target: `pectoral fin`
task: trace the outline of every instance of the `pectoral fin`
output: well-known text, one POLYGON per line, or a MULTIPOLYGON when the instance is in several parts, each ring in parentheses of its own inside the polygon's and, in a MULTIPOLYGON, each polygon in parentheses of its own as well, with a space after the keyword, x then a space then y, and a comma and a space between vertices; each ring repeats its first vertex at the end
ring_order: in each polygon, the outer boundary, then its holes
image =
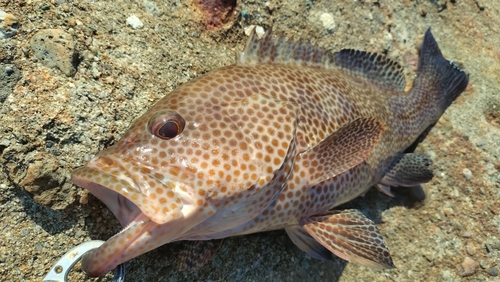
POLYGON ((346 260, 355 262, 365 266, 380 268, 393 268, 394 266, 388 249, 384 242, 382 237, 374 223, 357 210, 346 210, 342 211, 332 211, 326 214, 308 217, 300 220, 302 227, 316 240, 330 251, 341 258, 346 260))
POLYGON ((342 127, 333 133, 309 150, 299 155, 299 163, 303 167, 308 168, 311 182, 307 183, 312 186, 322 182, 348 170, 363 162, 368 156, 378 142, 381 134, 385 128, 383 124, 376 118, 359 118, 342 127))
POLYGON ((430 181, 433 177, 433 172, 430 166, 432 163, 428 155, 415 153, 408 153, 399 155, 384 177, 381 179, 380 183, 384 185, 395 187, 399 186, 404 187, 412 187, 430 181))
POLYGON ((295 226, 290 226, 284 229, 294 244, 300 249, 308 254, 312 257, 321 260, 332 260, 332 255, 330 251, 324 247, 313 238, 300 226, 294 225, 295 226))

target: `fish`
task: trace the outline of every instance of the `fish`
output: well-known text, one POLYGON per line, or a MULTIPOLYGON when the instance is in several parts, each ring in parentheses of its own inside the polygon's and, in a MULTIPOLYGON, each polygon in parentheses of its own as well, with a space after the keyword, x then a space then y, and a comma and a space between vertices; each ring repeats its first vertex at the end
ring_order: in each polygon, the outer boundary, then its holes
MULTIPOLYGON (((273 230, 284 229, 296 246, 314 258, 326 260, 335 256, 364 266, 382 269, 395 267, 390 252, 376 224, 356 209, 339 210, 335 208, 365 193, 372 187, 408 187, 429 181, 433 176, 429 158, 422 154, 404 152, 420 135, 438 120, 443 113, 465 89, 468 83, 468 75, 455 63, 444 58, 430 29, 426 30, 420 50, 419 63, 411 90, 405 91, 406 83, 402 66, 383 55, 351 49, 333 52, 302 42, 292 42, 281 36, 274 36, 270 28, 260 40, 253 31, 242 51, 236 53, 236 63, 206 73, 180 86, 161 99, 133 123, 119 141, 99 153, 85 165, 75 170, 72 175, 72 182, 86 189, 106 205, 124 228, 98 248, 82 257, 82 268, 91 277, 101 276, 123 263, 170 242, 182 241, 215 242, 207 244, 219 247, 218 239, 273 230)), ((205 250, 203 256, 209 259, 213 252, 205 250)), ((204 250, 202 243, 194 246, 195 250, 204 250)))

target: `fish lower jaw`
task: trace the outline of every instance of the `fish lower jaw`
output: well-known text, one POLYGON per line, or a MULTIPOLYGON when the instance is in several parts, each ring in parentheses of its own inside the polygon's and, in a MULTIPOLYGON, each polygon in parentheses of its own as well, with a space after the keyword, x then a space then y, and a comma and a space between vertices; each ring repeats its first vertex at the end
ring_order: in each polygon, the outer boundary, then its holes
POLYGON ((121 231, 109 239, 102 245, 100 247, 89 252, 82 257, 82 269, 89 277, 99 277, 104 275, 115 268, 119 265, 148 251, 154 247, 147 248, 143 243, 144 238, 148 238, 151 234, 151 230, 155 228, 156 224, 148 219, 144 219, 145 215, 141 214, 121 231))

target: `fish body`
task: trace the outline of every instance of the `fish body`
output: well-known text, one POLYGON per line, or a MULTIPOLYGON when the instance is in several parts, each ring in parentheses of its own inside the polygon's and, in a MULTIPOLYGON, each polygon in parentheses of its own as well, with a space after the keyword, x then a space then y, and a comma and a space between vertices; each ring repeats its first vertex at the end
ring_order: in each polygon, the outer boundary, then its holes
POLYGON ((394 267, 389 252, 374 224, 357 210, 336 211, 331 209, 364 193, 374 185, 409 186, 428 181, 432 176, 427 159, 403 153, 423 131, 436 121, 450 104, 467 86, 468 76, 453 63, 443 58, 431 33, 427 31, 421 51, 419 68, 411 91, 404 92, 405 82, 401 67, 381 55, 346 49, 334 54, 307 44, 289 42, 282 38, 273 38, 270 31, 260 40, 253 34, 242 52, 238 53, 236 64, 217 69, 193 80, 172 91, 136 120, 118 143, 100 153, 85 166, 74 171, 73 181, 88 190, 107 205, 125 229, 83 259, 83 269, 92 276, 100 276, 126 261, 167 243, 182 240, 208 240, 284 228, 294 243, 315 258, 328 259, 332 253, 344 259, 375 267, 394 267))

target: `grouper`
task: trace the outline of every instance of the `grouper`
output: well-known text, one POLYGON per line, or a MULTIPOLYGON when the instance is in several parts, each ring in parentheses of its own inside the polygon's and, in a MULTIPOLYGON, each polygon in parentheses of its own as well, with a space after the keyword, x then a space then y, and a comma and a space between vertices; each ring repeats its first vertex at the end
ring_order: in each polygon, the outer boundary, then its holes
POLYGON ((179 240, 203 241, 272 230, 285 229, 294 244, 314 258, 327 259, 333 254, 345 260, 376 268, 390 268, 394 266, 389 250, 375 224, 357 209, 338 210, 334 208, 367 192, 371 187, 412 186, 429 181, 432 176, 429 158, 424 155, 404 152, 427 128, 436 122, 446 109, 468 85, 468 75, 454 63, 444 58, 429 28, 425 34, 420 50, 419 63, 411 90, 405 92, 406 81, 401 66, 383 55, 350 49, 333 53, 306 43, 289 41, 268 31, 260 40, 253 32, 242 52, 237 52, 235 64, 214 70, 188 82, 165 96, 135 121, 119 141, 102 152, 72 174, 72 182, 87 189, 107 206, 123 226, 123 230, 83 257, 82 267, 89 276, 101 276, 123 263, 165 244, 179 240))

